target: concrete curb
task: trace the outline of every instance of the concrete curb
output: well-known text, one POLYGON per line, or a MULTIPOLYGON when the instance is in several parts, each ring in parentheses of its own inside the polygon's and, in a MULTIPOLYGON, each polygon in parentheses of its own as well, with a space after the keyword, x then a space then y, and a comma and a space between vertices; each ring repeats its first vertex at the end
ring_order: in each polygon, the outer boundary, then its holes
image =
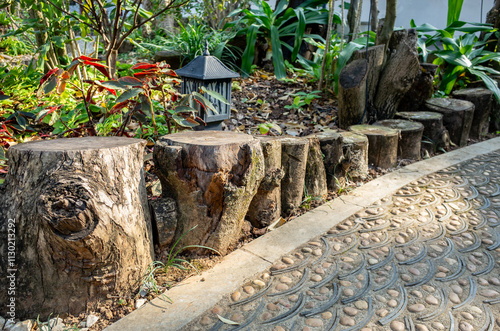
POLYGON ((105 329, 109 331, 167 330, 171 331, 181 329, 190 322, 215 305, 225 296, 239 288, 242 284, 264 271, 284 255, 328 230, 348 217, 384 197, 389 195, 410 182, 424 176, 484 154, 500 149, 500 137, 499 137, 422 161, 418 162, 380 177, 354 190, 347 195, 333 200, 285 224, 279 228, 253 241, 228 255, 216 266, 200 275, 187 279, 165 293, 173 302, 171 304, 158 297, 105 329))

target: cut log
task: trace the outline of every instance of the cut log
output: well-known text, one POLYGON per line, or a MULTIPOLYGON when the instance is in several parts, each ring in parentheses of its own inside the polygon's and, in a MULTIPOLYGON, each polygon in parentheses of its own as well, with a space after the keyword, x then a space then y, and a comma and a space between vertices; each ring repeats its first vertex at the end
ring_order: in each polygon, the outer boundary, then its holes
POLYGON ((282 217, 288 217, 302 202, 307 162, 309 147, 309 140, 305 138, 286 137, 282 139, 282 167, 284 171, 284 177, 281 184, 282 217))
POLYGON ((154 241, 161 249, 165 248, 172 244, 177 226, 177 205, 175 199, 164 197, 159 199, 149 201, 152 208, 153 231, 154 241))
POLYGON ((451 141, 458 146, 466 146, 472 124, 475 108, 474 104, 468 101, 448 98, 434 98, 426 101, 425 104, 426 109, 432 112, 442 113, 443 117, 443 123, 449 133, 451 141))
POLYGON ((348 177, 356 181, 365 179, 368 175, 368 148, 369 146, 368 139, 365 135, 347 131, 341 133, 343 140, 343 159, 341 163, 343 177, 348 177))
MULTIPOLYGON (((153 257, 153 251, 151 223, 143 172, 143 155, 146 141, 126 138, 87 137, 41 141, 16 145, 9 149, 9 172, 0 192, 0 230, 2 238, 7 238, 7 228, 15 231, 16 256, 8 260, 7 254, 1 254, 2 265, 15 270, 16 318, 39 318, 44 320, 52 313, 68 313, 76 315, 86 311, 87 305, 94 304, 108 295, 135 290, 153 257)), ((0 292, 0 302, 7 303, 7 290, 0 292)), ((0 247, 3 252, 7 252, 7 241, 2 240, 0 247)), ((7 305, 3 303, 0 314, 4 317, 7 305)))
POLYGON ((252 201, 247 214, 247 219, 251 222, 254 227, 261 228, 269 226, 281 216, 281 180, 283 179, 284 173, 281 167, 282 148, 280 139, 272 137, 259 137, 263 152, 265 167, 265 174, 256 194, 252 201))
POLYGON ((366 135, 369 141, 368 152, 368 163, 381 168, 386 169, 394 167, 397 162, 398 143, 399 131, 383 126, 361 125, 356 125, 349 127, 350 131, 366 135))
POLYGON ((398 108, 401 100, 412 85, 421 70, 418 58, 417 45, 417 33, 415 29, 394 31, 390 39, 388 51, 389 56, 382 72, 380 78, 375 99, 375 107, 377 110, 377 120, 392 119, 398 108))
POLYGON ((398 119, 402 119, 409 120, 421 123, 424 127, 422 144, 422 148, 424 148, 431 152, 435 152, 439 148, 449 149, 449 133, 443 125, 443 115, 435 112, 419 111, 421 112, 404 112, 396 113, 395 117, 398 119))
POLYGON ((425 101, 431 98, 434 92, 434 77, 436 73, 438 66, 433 64, 427 63, 421 63, 420 66, 420 70, 413 83, 400 102, 398 109, 399 112, 410 111, 410 112, 419 111, 423 110, 425 101))
POLYGON ((264 175, 264 160, 260 141, 252 136, 240 133, 215 131, 199 131, 195 132, 182 132, 161 137, 155 146, 154 157, 157 173, 162 185, 163 196, 173 198, 177 203, 178 222, 174 242, 191 229, 198 226, 180 239, 178 247, 189 245, 202 245, 215 249, 224 255, 238 241, 247 211, 264 175))
POLYGON ((399 158, 404 159, 419 160, 421 153, 421 143, 424 126, 420 123, 411 121, 394 119, 392 120, 385 120, 374 123, 374 125, 378 125, 388 127, 399 131, 398 151, 397 154, 399 158))
POLYGON ((489 117, 493 104, 493 92, 485 88, 475 88, 471 89, 464 89, 453 92, 453 97, 458 99, 465 100, 472 102, 475 106, 473 118, 469 136, 470 138, 477 139, 486 135, 489 129, 489 117))
POLYGON ((375 46, 371 46, 366 50, 364 49, 354 52, 351 58, 353 60, 364 59, 368 59, 367 88, 367 108, 368 112, 367 117, 368 122, 371 122, 376 116, 376 112, 374 106, 374 102, 376 94, 378 84, 383 66, 385 50, 385 45, 379 45, 375 46))
POLYGON ((363 59, 352 61, 342 69, 339 78, 339 100, 338 113, 339 127, 344 129, 351 125, 361 123, 366 120, 365 112, 366 98, 366 83, 368 68, 367 61, 363 59))
POLYGON ((309 141, 309 147, 306 170, 305 181, 305 193, 309 196, 319 199, 323 200, 327 195, 328 191, 327 184, 325 167, 323 161, 323 157, 321 147, 318 138, 312 137, 308 137, 309 141))
POLYGON ((324 164, 327 181, 327 189, 335 190, 336 184, 335 178, 342 176, 342 168, 340 163, 343 159, 343 140, 342 135, 334 131, 327 131, 307 136, 307 138, 314 137, 318 139, 320 143, 321 151, 323 155, 323 164, 324 164))

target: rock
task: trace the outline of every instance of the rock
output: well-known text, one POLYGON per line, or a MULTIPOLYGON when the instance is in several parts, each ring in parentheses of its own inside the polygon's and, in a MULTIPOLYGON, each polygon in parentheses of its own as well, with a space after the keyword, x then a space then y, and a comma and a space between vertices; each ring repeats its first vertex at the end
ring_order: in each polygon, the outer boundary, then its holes
POLYGON ((268 310, 273 311, 278 311, 280 310, 279 306, 273 303, 270 303, 266 306, 268 310))
POLYGON ((33 321, 29 320, 21 321, 15 324, 12 328, 8 329, 6 328, 2 328, 3 324, 6 321, 4 320, 5 321, 0 321, 0 330, 20 331, 31 331, 33 327, 33 321))
MULTIPOLYGON (((137 309, 143 306, 147 301, 148 300, 144 298, 140 298, 135 301, 135 309, 137 309)), ((94 323, 96 322, 98 318, 98 317, 93 315, 89 315, 87 318, 87 326, 90 327, 88 323, 89 318, 92 316, 96 318, 97 318, 94 322, 94 323)))
POLYGON ((284 291, 288 289, 289 287, 285 284, 281 283, 277 285, 275 286, 277 287, 275 287, 278 292, 284 291))
POLYGON ((340 324, 344 326, 354 326, 355 324, 355 320, 352 318, 348 316, 342 316, 340 319, 340 324))
POLYGON ((388 300, 384 297, 380 295, 376 295, 375 297, 377 300, 378 301, 382 303, 388 302, 386 301, 388 300))
POLYGON ((343 310, 346 315, 351 316, 356 316, 358 314, 358 310, 356 308, 350 307, 345 307, 343 310))
POLYGON ((298 295, 290 295, 292 296, 288 297, 288 300, 291 302, 297 302, 298 300, 298 295))
POLYGON ((461 301, 459 297, 456 293, 453 292, 449 294, 449 299, 452 303, 457 304, 461 303, 461 301))
POLYGON ((500 280, 496 277, 492 277, 488 279, 489 283, 492 285, 500 286, 500 280))
POLYGON ((392 331, 404 331, 405 329, 405 324, 399 321, 395 321, 397 320, 391 322, 390 327, 392 331))
POLYGON ((332 319, 333 314, 331 312, 327 311, 328 312, 323 312, 321 315, 322 318, 326 320, 330 319, 331 317, 332 319))
POLYGON ((459 330, 462 331, 472 331, 474 330, 472 325, 467 322, 463 321, 461 321, 459 325, 459 330))
POLYGON ((399 292, 395 290, 389 289, 388 291, 387 289, 387 294, 388 294, 393 297, 397 297, 399 296, 399 292))
POLYGON ((246 293, 251 295, 255 293, 255 290, 253 286, 244 286, 243 289, 246 293))
POLYGON ((439 303, 438 299, 432 295, 430 295, 425 298, 425 302, 431 305, 438 305, 439 303))
POLYGON ((408 311, 413 312, 411 313, 415 313, 422 312, 424 309, 425 311, 425 306, 422 304, 413 304, 408 307, 408 311))
POLYGON ((261 288, 266 286, 265 282, 262 281, 258 279, 256 280, 255 281, 254 279, 253 284, 261 288))
POLYGON ((423 296, 421 292, 417 290, 414 290, 410 291, 410 293, 411 294, 416 297, 418 298, 422 298, 423 296))
POLYGON ((284 262, 284 263, 289 265, 293 265, 294 263, 293 259, 292 259, 288 257, 284 257, 283 259, 282 257, 282 262, 284 262))
POLYGON ((282 276, 281 278, 280 276, 280 282, 285 284, 289 284, 293 283, 293 281, 290 277, 286 276, 282 276))
POLYGON ((484 290, 480 292, 481 295, 488 298, 495 298, 500 295, 500 293, 494 290, 484 290))
POLYGON ((43 329, 43 326, 42 328, 43 331, 57 331, 63 331, 65 327, 64 322, 63 324, 63 319, 59 318, 52 318, 54 319, 50 319, 48 323, 48 326, 45 325, 44 327, 47 329, 44 330, 43 329))
POLYGON ((311 253, 312 251, 313 250, 309 247, 305 247, 300 250, 304 253, 311 253))
POLYGON ((378 260, 374 258, 370 258, 369 257, 368 262, 370 265, 374 265, 374 264, 378 263, 378 260))
POLYGON ((389 307, 393 308, 397 306, 397 301, 393 299, 392 299, 388 301, 387 304, 389 307))
POLYGON ((457 294, 462 294, 463 292, 463 288, 459 286, 454 284, 455 285, 451 285, 450 287, 454 293, 455 292, 457 294))
POLYGON ((354 295, 354 291, 352 289, 346 288, 343 290, 343 294, 346 296, 350 297, 350 296, 354 295))
POLYGON ((365 310, 368 309, 368 303, 366 301, 362 300, 359 300, 355 302, 355 307, 361 310, 365 310))
POLYGON ((237 291, 233 293, 232 292, 231 298, 234 302, 239 301, 239 300, 241 297, 241 293, 237 291))
POLYGON ((384 317, 390 312, 386 309, 380 309, 376 311, 376 314, 381 317, 384 317))
POLYGON ((320 275, 316 274, 314 275, 310 278, 310 279, 315 282, 318 282, 322 280, 323 279, 320 275))
POLYGON ((243 314, 239 313, 235 313, 231 315, 230 319, 235 322, 240 323, 244 322, 245 318, 245 316, 243 314))
POLYGON ((429 331, 428 327, 426 325, 420 324, 416 324, 415 327, 416 331, 429 331))
POLYGON ((329 289, 326 287, 321 287, 319 291, 320 294, 325 294, 329 292, 329 289))
POLYGON ((442 323, 438 322, 432 322, 431 324, 432 328, 436 329, 437 330, 445 330, 445 326, 442 323))
POLYGON ((313 271, 317 274, 321 275, 325 274, 325 272, 323 268, 317 267, 319 268, 317 268, 313 271))
POLYGON ((160 51, 155 53, 154 58, 154 62, 165 62, 170 65, 171 68, 175 70, 176 69, 180 68, 181 63, 182 59, 182 55, 178 52, 169 50, 164 50, 166 51, 160 51))
POLYGON ((310 318, 305 321, 305 324, 311 327, 322 327, 323 325, 323 321, 321 319, 317 318, 310 318))
POLYGON ((401 274, 401 276, 400 276, 403 281, 408 282, 411 280, 411 276, 410 276, 407 274, 401 274))
POLYGON ((409 268, 408 271, 414 275, 419 276, 420 274, 420 270, 416 269, 418 268, 411 267, 413 268, 409 268))
POLYGON ((276 271, 284 269, 287 267, 286 265, 282 263, 277 263, 279 264, 274 265, 269 269, 272 271, 276 271))
POLYGON ((469 320, 474 320, 474 316, 468 312, 461 312, 461 316, 466 319, 469 320))
POLYGON ((312 254, 316 256, 321 256, 322 254, 322 250, 320 249, 317 249, 313 250, 312 254))
POLYGON ((261 317, 263 321, 269 320, 272 316, 272 314, 268 312, 264 312, 266 313, 263 313, 261 317))

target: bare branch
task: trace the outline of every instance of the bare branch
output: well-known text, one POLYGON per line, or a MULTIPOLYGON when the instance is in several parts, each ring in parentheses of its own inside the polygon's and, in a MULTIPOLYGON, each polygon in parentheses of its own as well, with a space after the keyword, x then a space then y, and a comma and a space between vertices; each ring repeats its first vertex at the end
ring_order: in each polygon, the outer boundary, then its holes
POLYGON ((79 22, 83 24, 96 31, 98 31, 98 29, 94 26, 82 20, 68 11, 65 10, 60 7, 54 3, 50 0, 45 0, 48 2, 54 7, 62 12, 67 15, 75 19, 79 22))

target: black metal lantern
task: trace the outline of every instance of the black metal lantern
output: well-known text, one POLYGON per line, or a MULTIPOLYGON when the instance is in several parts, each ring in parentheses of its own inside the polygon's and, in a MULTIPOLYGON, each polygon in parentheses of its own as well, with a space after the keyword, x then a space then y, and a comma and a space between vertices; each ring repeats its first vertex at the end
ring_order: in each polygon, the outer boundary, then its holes
POLYGON ((201 125, 194 129, 222 130, 222 121, 230 118, 231 108, 231 96, 232 78, 240 77, 240 75, 226 67, 219 59, 209 54, 208 47, 208 43, 206 43, 205 51, 203 55, 199 56, 182 68, 176 71, 177 75, 183 79, 181 86, 181 94, 188 94, 194 91, 199 91, 202 86, 209 90, 217 92, 223 96, 230 104, 226 104, 213 98, 205 93, 205 97, 210 100, 219 113, 217 114, 210 110, 197 105, 199 116, 205 121, 206 126, 201 125))

